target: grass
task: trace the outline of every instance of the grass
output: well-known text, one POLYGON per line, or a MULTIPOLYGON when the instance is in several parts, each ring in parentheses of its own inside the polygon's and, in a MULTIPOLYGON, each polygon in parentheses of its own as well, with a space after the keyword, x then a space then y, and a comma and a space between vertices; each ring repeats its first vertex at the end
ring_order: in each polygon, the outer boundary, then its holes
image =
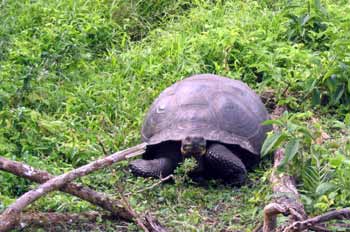
MULTIPOLYGON (((345 1, 328 0, 322 1, 233 1, 168 1, 126 1, 97 0, 89 1, 22 0, 18 1, 1 1, 0 7, 0 152, 2 156, 25 162, 35 167, 59 174, 102 156, 101 141, 109 152, 123 149, 139 142, 143 118, 154 98, 165 88, 175 82, 195 73, 213 73, 243 80, 259 93, 269 89, 274 90, 276 102, 289 107, 289 117, 283 122, 289 139, 300 139, 298 154, 285 168, 292 173, 298 173, 299 188, 308 212, 314 214, 349 205, 350 195, 345 191, 350 185, 350 177, 347 171, 350 153, 349 136, 350 117, 348 104, 350 92, 349 71, 349 4, 345 1), (309 139, 290 129, 295 125, 303 128, 315 135, 309 139), (323 143, 315 142, 322 131, 331 137, 323 143), (299 116, 309 110, 309 115, 299 116)), ((261 208, 272 198, 267 179, 270 172, 268 157, 255 172, 251 173, 249 184, 239 189, 212 183, 205 187, 189 182, 180 167, 175 184, 164 184, 142 194, 135 194, 130 197, 131 204, 138 212, 150 210, 167 226, 183 231, 250 231, 262 219, 261 208)), ((98 190, 117 196, 115 185, 122 183, 126 192, 133 192, 151 185, 156 181, 132 177, 127 170, 127 162, 109 168, 79 180, 98 190)), ((53 193, 33 204, 29 210, 73 212, 85 211, 93 206, 65 194, 53 193)), ((0 171, 0 211, 19 196, 36 185, 6 173, 0 171)), ((104 230, 112 230, 114 225, 104 224, 104 230)), ((127 225, 128 230, 135 230, 134 225, 127 225)))

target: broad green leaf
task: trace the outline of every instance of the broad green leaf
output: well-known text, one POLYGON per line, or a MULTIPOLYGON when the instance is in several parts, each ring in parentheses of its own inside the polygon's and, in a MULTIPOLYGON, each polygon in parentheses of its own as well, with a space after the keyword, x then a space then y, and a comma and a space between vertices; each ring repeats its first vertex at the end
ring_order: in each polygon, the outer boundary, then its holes
POLYGON ((284 124, 281 120, 277 119, 273 120, 272 118, 271 120, 267 120, 261 123, 261 125, 271 125, 275 124, 280 126, 284 126, 284 124))
POLYGON ((304 26, 310 19, 311 18, 309 14, 306 14, 302 19, 301 25, 304 26))
POLYGON ((285 154, 284 158, 281 162, 280 166, 282 167, 291 161, 294 157, 298 151, 299 149, 300 140, 295 138, 291 140, 287 143, 285 150, 285 154))
POLYGON ((321 4, 320 0, 314 0, 314 4, 316 9, 319 10, 321 9, 321 4))
POLYGON ((331 158, 330 158, 329 162, 330 166, 334 168, 338 168, 343 162, 346 158, 344 155, 338 153, 335 157, 331 158))
POLYGON ((334 103, 338 103, 343 94, 345 90, 345 89, 344 85, 340 86, 339 86, 335 92, 333 96, 334 102, 334 103))
POLYGON ((336 74, 332 74, 328 79, 326 79, 325 83, 329 91, 329 92, 334 93, 336 91, 337 85, 337 76, 336 74))
POLYGON ((350 126, 350 113, 347 113, 345 116, 344 123, 348 126, 350 126))
POLYGON ((316 167, 310 166, 303 170, 302 171, 302 179, 304 188, 309 190, 318 188, 317 187, 317 183, 319 182, 319 173, 317 169, 316 171, 316 167))
POLYGON ((321 98, 320 95, 320 91, 317 89, 316 88, 313 92, 312 97, 312 105, 314 106, 319 105, 321 101, 320 102, 321 98))
POLYGON ((303 194, 299 197, 301 198, 304 203, 305 201, 305 205, 311 205, 313 202, 312 198, 311 198, 306 195, 303 194))
POLYGON ((307 127, 301 126, 299 126, 297 130, 303 133, 304 135, 305 136, 306 136, 312 139, 313 137, 313 136, 307 127))
POLYGON ((296 119, 305 119, 310 118, 313 114, 312 112, 308 111, 301 113, 297 113, 291 114, 290 118, 291 120, 296 119))
POLYGON ((300 126, 290 121, 287 121, 287 128, 289 132, 292 132, 298 130, 300 126))
POLYGON ((334 184, 327 182, 323 183, 321 183, 316 189, 315 191, 317 195, 323 195, 329 192, 334 190, 337 187, 334 184))
POLYGON ((313 91, 318 81, 318 79, 315 79, 309 78, 305 83, 304 87, 305 91, 309 93, 313 91))
POLYGON ((288 14, 285 14, 285 18, 286 17, 294 21, 295 22, 299 21, 298 20, 298 17, 297 16, 290 13, 286 13, 288 14))
POLYGON ((274 133, 276 134, 269 135, 265 140, 262 146, 261 153, 262 157, 263 157, 269 153, 273 148, 278 146, 279 144, 285 140, 286 136, 285 134, 281 133, 274 133))

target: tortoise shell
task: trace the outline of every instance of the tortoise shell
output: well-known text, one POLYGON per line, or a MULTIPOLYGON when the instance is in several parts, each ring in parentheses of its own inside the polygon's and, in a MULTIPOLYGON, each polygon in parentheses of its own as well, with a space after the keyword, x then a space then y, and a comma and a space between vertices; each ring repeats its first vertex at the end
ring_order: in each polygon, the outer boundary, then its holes
POLYGON ((202 136, 208 141, 220 142, 226 144, 237 145, 253 154, 259 156, 261 147, 266 135, 267 131, 271 130, 271 126, 264 126, 260 124, 269 118, 268 112, 258 95, 244 83, 238 80, 233 80, 228 78, 210 74, 201 74, 192 76, 177 82, 171 86, 165 89, 153 103, 148 112, 145 118, 141 133, 142 135, 142 140, 150 145, 155 145, 167 141, 180 141, 187 136, 202 136))

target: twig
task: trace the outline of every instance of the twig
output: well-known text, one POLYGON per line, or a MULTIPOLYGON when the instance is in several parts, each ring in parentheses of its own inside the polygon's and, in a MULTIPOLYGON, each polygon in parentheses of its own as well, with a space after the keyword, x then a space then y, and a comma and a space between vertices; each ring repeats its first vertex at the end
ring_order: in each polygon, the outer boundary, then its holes
POLYGON ((262 232, 263 230, 263 223, 259 223, 253 230, 252 232, 262 232))
POLYGON ((146 147, 146 142, 120 152, 115 153, 111 155, 95 161, 81 167, 73 170, 69 172, 53 178, 41 185, 36 189, 28 192, 23 195, 7 208, 0 217, 0 231, 2 232, 7 231, 13 228, 19 221, 21 212, 26 206, 35 201, 42 196, 50 192, 58 189, 77 178, 84 176, 92 172, 105 167, 112 165, 112 164, 128 158, 143 154, 146 147))
POLYGON ((107 157, 108 153, 105 147, 103 142, 99 136, 97 136, 97 139, 100 146, 102 150, 102 151, 104 154, 105 155, 106 155, 107 157))
POLYGON ((117 184, 117 188, 121 198, 124 205, 124 208, 127 209, 130 214, 134 217, 137 224, 143 231, 148 232, 149 232, 148 228, 145 225, 143 221, 139 216, 133 209, 130 204, 128 200, 124 195, 123 192, 124 192, 122 186, 118 185, 117 184))
POLYGON ((315 226, 310 227, 310 230, 318 232, 335 232, 332 230, 330 230, 324 227, 319 225, 315 225, 315 226))
MULTIPOLYGON (((122 201, 124 204, 124 208, 129 211, 130 214, 132 215, 136 222, 139 227, 146 232, 150 231, 151 232, 168 232, 168 231, 165 227, 160 224, 158 220, 148 213, 146 213, 145 217, 140 217, 132 207, 130 204, 126 194, 123 194, 124 190, 122 185, 117 185, 117 190, 121 197, 122 201)), ((163 179, 163 180, 167 178, 168 179, 173 175, 170 175, 163 179)))
POLYGON ((290 87, 290 84, 288 83, 286 88, 283 90, 282 95, 284 98, 285 96, 285 95, 290 87))
POLYGON ((145 223, 148 228, 151 228, 151 231, 154 232, 168 232, 168 230, 159 223, 151 214, 147 213, 146 214, 145 218, 146 222, 147 223, 145 223))
POLYGON ((134 192, 130 192, 123 195, 128 196, 134 194, 143 192, 149 190, 150 190, 161 184, 166 181, 174 177, 173 176, 172 174, 164 178, 162 178, 157 182, 153 184, 152 185, 147 187, 134 192))
POLYGON ((226 72, 229 72, 230 70, 229 64, 228 61, 229 55, 231 51, 232 47, 233 46, 230 46, 224 49, 224 53, 223 66, 226 72))
MULTIPOLYGON (((69 183, 59 189, 62 191, 73 195, 87 201, 104 209, 111 212, 112 214, 121 218, 125 220, 132 221, 132 215, 128 214, 130 213, 122 207, 120 202, 111 198, 107 195, 96 191, 87 187, 77 184, 69 183)), ((6 171, 18 176, 25 178, 38 183, 44 183, 50 179, 54 178, 54 176, 44 171, 36 169, 28 165, 19 162, 6 159, 7 158, 0 157, 0 170, 6 171)))

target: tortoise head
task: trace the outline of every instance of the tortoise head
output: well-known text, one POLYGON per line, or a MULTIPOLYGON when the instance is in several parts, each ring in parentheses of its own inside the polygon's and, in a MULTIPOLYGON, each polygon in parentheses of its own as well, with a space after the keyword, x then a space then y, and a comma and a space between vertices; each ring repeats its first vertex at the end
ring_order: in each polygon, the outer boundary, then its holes
POLYGON ((201 156, 205 154, 206 152, 206 140, 202 137, 194 137, 188 136, 181 140, 181 152, 184 157, 197 156, 201 156))

